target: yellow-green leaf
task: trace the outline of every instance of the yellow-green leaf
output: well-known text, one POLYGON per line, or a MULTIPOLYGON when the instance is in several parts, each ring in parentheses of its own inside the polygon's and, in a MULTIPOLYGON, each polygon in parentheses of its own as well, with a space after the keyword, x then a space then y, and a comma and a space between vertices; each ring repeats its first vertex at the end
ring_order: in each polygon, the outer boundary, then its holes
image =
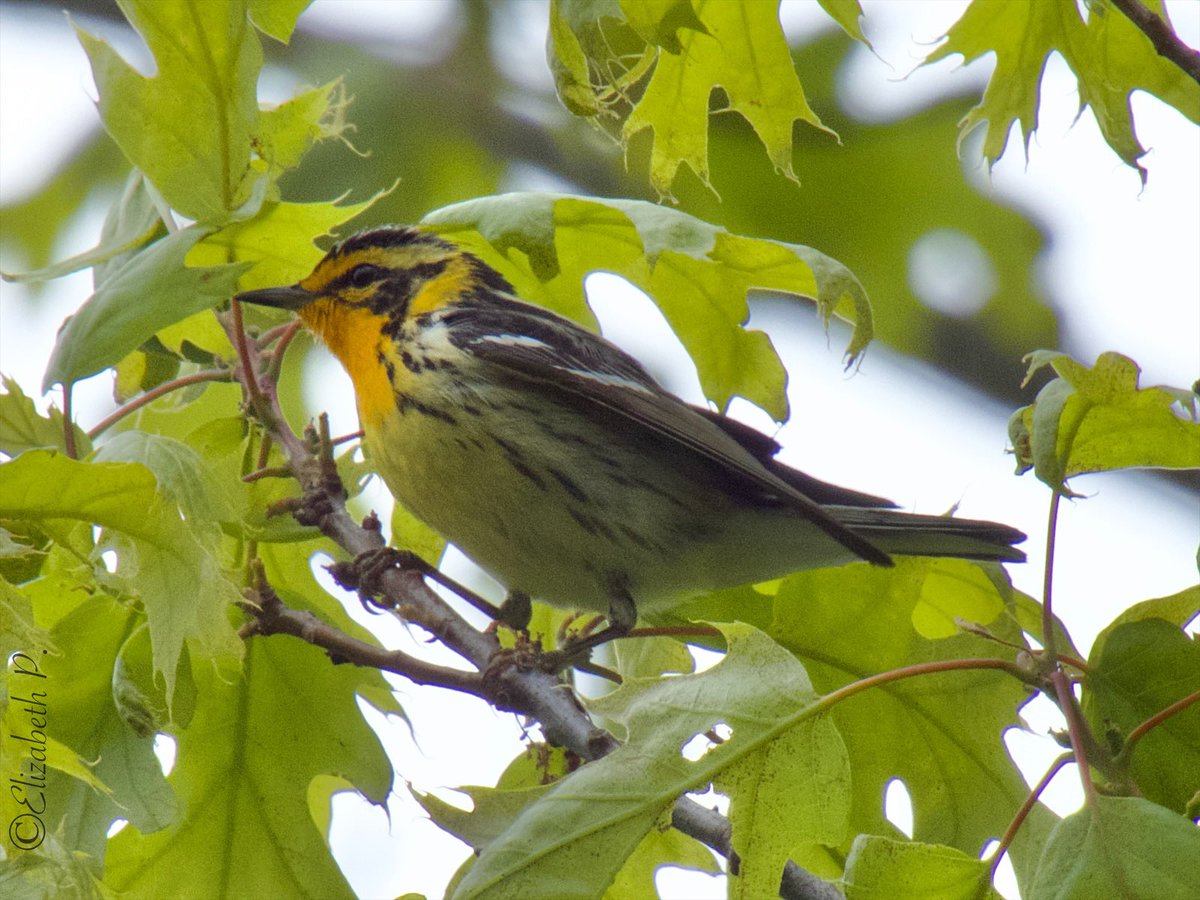
MULTIPOLYGON (((985 126, 984 156, 992 164, 1002 155, 1013 123, 1019 121, 1026 149, 1037 123, 1041 77, 1048 56, 1055 51, 1063 56, 1078 80, 1081 109, 1091 105, 1104 138, 1126 164, 1137 169, 1144 183, 1147 172, 1137 161, 1145 152, 1134 131, 1129 95, 1141 89, 1157 96, 1195 122, 1200 122, 1200 86, 1176 65, 1158 54, 1147 36, 1109 2, 1087 3, 1088 21, 1082 19, 1079 4, 1065 0, 974 0, 947 34, 945 43, 926 58, 926 64, 960 53, 968 62, 988 52, 996 53, 996 66, 981 102, 960 122, 960 141, 976 127, 985 126)), ((1146 7, 1169 22, 1161 0, 1147 0, 1146 7)))
POLYGON ((1059 352, 1039 351, 1026 357, 1030 364, 1028 378, 1048 364, 1059 376, 1042 388, 1034 404, 1015 411, 1008 426, 1020 473, 1032 467, 1040 480, 1057 489, 1073 475, 1130 467, 1200 468, 1200 417, 1195 394, 1185 390, 1161 387, 1138 388, 1140 369, 1131 359, 1110 351, 1101 355, 1092 369, 1059 352))
POLYGON ((131 67, 105 42, 77 29, 78 36, 88 54, 98 89, 100 114, 107 130, 134 165, 143 171, 171 206, 194 220, 221 222, 251 197, 254 176, 250 167, 251 137, 258 119, 256 80, 263 61, 259 40, 247 17, 244 0, 221 3, 195 0, 163 4, 154 0, 123 0, 120 7, 150 48, 158 72, 148 79, 131 67))

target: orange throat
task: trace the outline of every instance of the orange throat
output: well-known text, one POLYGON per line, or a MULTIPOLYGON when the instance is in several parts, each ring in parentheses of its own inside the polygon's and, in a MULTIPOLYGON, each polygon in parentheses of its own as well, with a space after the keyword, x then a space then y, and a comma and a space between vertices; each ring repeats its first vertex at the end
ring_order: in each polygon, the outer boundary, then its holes
POLYGON ((394 392, 381 357, 386 351, 381 329, 388 319, 363 307, 346 308, 325 298, 308 305, 299 312, 304 323, 329 349, 339 360, 353 381, 360 421, 364 428, 377 428, 384 417, 395 408, 394 392))

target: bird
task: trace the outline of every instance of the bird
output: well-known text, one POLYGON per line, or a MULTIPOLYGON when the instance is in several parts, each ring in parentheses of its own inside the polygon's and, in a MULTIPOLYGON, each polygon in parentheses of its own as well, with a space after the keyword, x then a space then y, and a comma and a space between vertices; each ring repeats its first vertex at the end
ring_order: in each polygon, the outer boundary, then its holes
POLYGON ((1006 562, 1023 562, 1020 530, 994 522, 903 512, 886 499, 824 482, 775 459, 780 446, 773 438, 714 410, 686 403, 660 386, 641 363, 609 341, 563 316, 522 299, 499 272, 467 250, 421 227, 385 226, 358 232, 335 244, 307 277, 294 284, 241 292, 236 301, 293 310, 351 377, 368 460, 397 500, 506 587, 505 620, 519 628, 528 623, 528 597, 568 610, 588 610, 607 616, 608 627, 586 639, 589 646, 629 633, 640 614, 656 614, 715 589, 773 580, 797 571, 858 563, 892 567, 894 554, 1006 562))

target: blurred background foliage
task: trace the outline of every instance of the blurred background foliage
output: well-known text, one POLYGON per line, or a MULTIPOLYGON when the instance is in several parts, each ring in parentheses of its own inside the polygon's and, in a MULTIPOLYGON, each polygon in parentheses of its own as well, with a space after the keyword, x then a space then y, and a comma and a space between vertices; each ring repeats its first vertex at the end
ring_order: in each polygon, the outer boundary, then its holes
MULTIPOLYGON (((718 115, 709 136, 713 192, 684 167, 673 185, 679 208, 731 231, 810 245, 846 264, 860 278, 874 304, 877 340, 925 359, 1007 401, 1018 400, 1022 355, 1034 347, 1059 345, 1053 304, 1035 286, 1034 263, 1049 237, 1029 217, 986 196, 970 183, 955 150, 956 125, 977 98, 969 86, 905 118, 878 124, 856 120, 839 105, 836 76, 853 44, 831 21, 826 32, 792 50, 811 106, 842 140, 796 123, 798 186, 775 170, 749 125, 739 115, 718 115)), ((345 192, 359 202, 400 179, 397 187, 354 222, 354 227, 383 222, 411 222, 448 203, 506 190, 557 189, 609 197, 656 199, 646 179, 650 141, 635 137, 627 162, 615 140, 560 106, 549 78, 521 78, 499 59, 498 47, 523 41, 532 54, 543 31, 544 4, 494 0, 452 3, 433 42, 386 48, 322 31, 303 16, 288 49, 266 40, 267 65, 285 80, 317 85, 341 78, 352 101, 346 111, 353 148, 335 140, 318 145, 282 184, 287 200, 320 200, 345 192)), ((1 234, 31 269, 51 262, 56 239, 81 208, 92 200, 106 202, 122 188, 127 163, 99 126, 49 181, 27 197, 0 208, 1 234)), ((62 3, 86 28, 101 20, 109 32, 126 26, 111 0, 62 3)), ((9 0, 9 8, 43 5, 9 0)), ((717 90, 711 107, 725 105, 717 90)))

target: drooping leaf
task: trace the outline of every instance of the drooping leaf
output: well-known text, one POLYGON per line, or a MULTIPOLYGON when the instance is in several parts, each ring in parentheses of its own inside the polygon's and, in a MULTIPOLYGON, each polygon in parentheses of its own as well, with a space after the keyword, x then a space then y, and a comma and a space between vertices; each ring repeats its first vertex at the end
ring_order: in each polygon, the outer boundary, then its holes
POLYGON ((148 243, 161 229, 161 221, 144 185, 144 176, 135 169, 127 179, 124 192, 108 213, 97 246, 73 257, 33 271, 19 274, 4 273, 4 280, 18 282, 45 281, 91 267, 97 268, 96 281, 101 282, 106 265, 148 243))
POLYGON ((759 405, 778 420, 786 419, 785 372, 766 334, 742 328, 748 316, 745 293, 752 288, 765 288, 816 298, 822 317, 843 316, 854 321, 856 330, 846 354, 852 361, 871 337, 870 308, 861 287, 845 268, 812 249, 734 235, 678 211, 639 201, 588 199, 541 193, 519 193, 464 202, 428 214, 423 221, 435 231, 474 250, 510 278, 521 295, 591 324, 583 306, 582 278, 594 270, 620 274, 653 297, 695 361, 705 394, 722 409, 737 395, 759 405))
MULTIPOLYGON (((686 0, 626 0, 601 4, 586 0, 557 0, 552 6, 548 57, 560 98, 571 112, 603 121, 614 116, 624 118, 620 137, 627 148, 643 130, 651 133, 650 183, 660 195, 669 197, 680 165, 687 165, 704 184, 709 186, 708 125, 713 94, 720 89, 730 110, 738 112, 752 126, 775 169, 793 180, 793 126, 799 120, 829 133, 808 103, 778 19, 778 3, 690 2, 686 0)), ((850 35, 862 39, 856 20, 861 13, 855 0, 827 0, 826 7, 850 35)))
POLYGON ((1018 474, 1032 467, 1039 480, 1058 490, 1073 475, 1130 467, 1200 468, 1200 419, 1196 396, 1189 391, 1160 387, 1138 388, 1140 369, 1133 361, 1117 353, 1102 353, 1091 369, 1062 353, 1042 350, 1029 355, 1029 376, 1049 364, 1058 376, 1040 390, 1035 403, 1017 410, 1009 421, 1009 433, 1017 458, 1018 474))
MULTIPOLYGON (((1172 105, 1194 122, 1200 122, 1200 86, 1174 63, 1159 55, 1148 37, 1119 10, 1107 2, 1088 3, 1086 23, 1078 4, 1027 0, 1000 3, 974 0, 946 35, 946 41, 925 59, 926 65, 958 53, 968 62, 988 52, 996 53, 996 66, 981 102, 960 122, 960 141, 976 127, 985 126, 984 156, 993 164, 1002 154, 1013 122, 1020 122, 1025 148, 1038 124, 1039 89, 1047 57, 1055 51, 1065 59, 1078 80, 1081 111, 1091 105, 1105 140, 1126 164, 1137 169, 1144 184, 1147 171, 1137 162, 1145 152, 1134 131, 1129 95, 1136 90, 1145 90, 1172 105)), ((1144 6, 1170 24, 1161 0, 1148 0, 1144 6)))
POLYGON ((128 178, 129 164, 119 149, 103 129, 97 126, 72 150, 59 168, 55 171, 28 196, 0 206, 0 214, 5 242, 10 242, 22 251, 26 266, 34 271, 52 264, 53 256, 63 231, 73 222, 81 206, 96 195, 97 190, 118 190, 122 180, 128 178))
POLYGON ((215 306, 233 294, 239 276, 249 268, 248 262, 204 268, 185 268, 184 261, 192 247, 206 235, 203 229, 192 226, 161 239, 133 257, 110 276, 65 324, 59 333, 44 379, 44 389, 55 383, 72 383, 114 365, 158 331, 196 312, 215 306))

